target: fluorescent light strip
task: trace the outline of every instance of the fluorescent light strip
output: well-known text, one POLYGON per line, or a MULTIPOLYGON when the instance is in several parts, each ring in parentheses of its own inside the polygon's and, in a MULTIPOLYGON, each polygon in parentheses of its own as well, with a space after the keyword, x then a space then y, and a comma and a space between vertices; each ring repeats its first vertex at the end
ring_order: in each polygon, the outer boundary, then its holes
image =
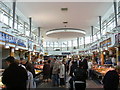
POLYGON ((64 30, 55 30, 46 32, 46 36, 47 35, 54 33, 65 32, 74 32, 79 33, 86 34, 86 32, 79 30, 73 30, 75 29, 71 30, 66 30, 68 29, 64 30))

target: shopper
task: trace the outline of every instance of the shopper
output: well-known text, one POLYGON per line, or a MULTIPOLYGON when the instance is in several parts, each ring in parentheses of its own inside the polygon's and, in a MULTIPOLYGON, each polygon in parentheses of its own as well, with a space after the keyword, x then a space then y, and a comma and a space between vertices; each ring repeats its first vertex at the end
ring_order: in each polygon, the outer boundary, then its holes
POLYGON ((36 84, 33 77, 33 74, 30 72, 28 67, 26 67, 26 70, 28 75, 27 86, 27 90, 34 90, 35 87, 36 89, 36 84))
POLYGON ((93 65, 91 60, 89 60, 88 63, 88 75, 89 79, 92 79, 92 65, 93 65))
POLYGON ((69 82, 70 84, 70 90, 73 90, 73 85, 74 77, 73 73, 76 68, 77 68, 77 65, 73 60, 72 63, 70 70, 70 74, 71 78, 69 82))
POLYGON ((116 60, 114 56, 111 58, 112 64, 112 66, 115 66, 116 64, 116 60))
POLYGON ((59 75, 58 75, 60 71, 59 66, 59 62, 57 61, 56 60, 53 66, 52 75, 53 86, 59 86, 59 75))
POLYGON ((55 57, 53 60, 51 57, 50 66, 50 79, 52 79, 52 75, 53 67, 56 61, 55 57))
POLYGON ((17 65, 19 64, 15 63, 15 58, 11 56, 9 56, 9 57, 5 59, 7 64, 8 64, 8 68, 6 69, 5 70, 3 74, 1 75, 3 75, 2 79, 2 83, 6 85, 7 90, 11 89, 12 88, 21 89, 22 90, 26 90, 27 88, 26 87, 26 83, 28 79, 27 73, 25 69, 22 67, 17 65))
POLYGON ((71 58, 69 58, 66 64, 67 66, 67 73, 69 70, 69 65, 71 61, 71 58))
POLYGON ((65 85, 65 70, 64 59, 61 63, 60 61, 60 67, 59 65, 60 71, 59 75, 60 81, 60 87, 64 87, 65 85))
POLYGON ((83 66, 80 66, 76 68, 73 73, 74 75, 74 80, 73 83, 74 81, 75 90, 85 90, 86 86, 87 73, 85 69, 83 69, 83 66))
POLYGON ((83 58, 83 60, 81 62, 82 65, 81 65, 83 68, 84 69, 87 71, 88 67, 88 60, 87 62, 88 58, 87 57, 83 58))
POLYGON ((105 75, 103 79, 103 82, 104 90, 117 90, 118 88, 119 80, 119 76, 116 70, 114 69, 109 71, 105 74, 105 75))
POLYGON ((50 66, 47 61, 45 63, 44 61, 43 72, 43 78, 45 82, 48 82, 50 78, 50 66))
POLYGON ((30 63, 30 62, 26 60, 23 60, 21 61, 24 66, 33 74, 33 78, 35 78, 35 70, 34 65, 30 63))

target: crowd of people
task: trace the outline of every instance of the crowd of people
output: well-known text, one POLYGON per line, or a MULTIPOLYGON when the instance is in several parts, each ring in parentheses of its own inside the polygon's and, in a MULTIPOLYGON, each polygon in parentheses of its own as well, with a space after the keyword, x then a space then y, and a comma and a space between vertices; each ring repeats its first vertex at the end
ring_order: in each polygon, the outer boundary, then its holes
MULTIPOLYGON (((93 79, 91 78, 95 76, 92 76, 92 67, 94 64, 94 62, 88 57, 82 57, 80 58, 71 58, 68 60, 58 60, 54 58, 53 60, 47 60, 49 61, 44 63, 46 63, 44 66, 43 71, 43 75, 45 75, 44 78, 45 80, 48 79, 51 81, 52 80, 53 87, 54 86, 65 87, 66 81, 66 76, 69 77, 70 77, 69 82, 69 89, 72 90, 75 88, 76 90, 80 89, 81 90, 85 90, 86 86, 86 80, 89 79, 93 79), (46 67, 50 69, 45 69, 46 67), (47 74, 47 78, 46 76, 47 74)), ((102 82, 103 80, 103 86, 104 90, 110 90, 112 87, 112 90, 117 90, 119 83, 119 76, 117 70, 119 69, 115 69, 115 68, 107 72, 105 76, 104 75, 102 82)))
POLYGON ((32 88, 36 88, 36 84, 34 80, 35 76, 34 66, 29 62, 26 60, 25 61, 22 57, 20 60, 15 60, 15 58, 11 56, 10 56, 5 59, 5 60, 8 66, 5 70, 2 75, 2 82, 5 86, 7 90, 11 89, 12 88, 20 89, 19 88, 22 90, 30 90, 32 88))
MULTIPOLYGON (((44 61, 43 72, 43 80, 45 83, 48 82, 52 82, 52 85, 56 87, 64 87, 65 89, 66 82, 68 78, 66 77, 70 77, 69 81, 68 81, 70 88, 68 89, 73 90, 75 87, 75 90, 81 89, 79 90, 85 90, 86 86, 86 81, 87 79, 91 79, 92 76, 91 75, 93 63, 91 59, 87 57, 82 57, 80 58, 71 58, 68 60, 62 59, 64 60, 53 58, 52 60, 48 60, 44 61)), ((26 60, 25 61, 22 57, 20 60, 15 60, 15 58, 11 56, 5 59, 5 60, 8 66, 3 73, 2 78, 2 83, 6 86, 7 90, 8 90, 11 88, 20 88, 23 90, 29 90, 35 88, 36 88, 35 77, 36 76, 35 74, 34 65, 33 65, 29 62, 26 60)), ((115 69, 108 71, 105 75, 103 79, 103 86, 105 90, 110 90, 112 87, 112 90, 117 90, 119 82, 119 77, 118 73, 120 68, 116 68, 118 69, 115 69)))
MULTIPOLYGON (((83 87, 83 83, 84 85, 84 89, 86 86, 87 73, 88 65, 88 58, 82 57, 82 59, 78 59, 78 58, 71 59, 71 58, 68 60, 67 61, 63 59, 64 60, 57 60, 55 57, 53 60, 49 60, 44 63, 43 72, 43 77, 45 82, 53 80, 52 81, 53 86, 65 87, 66 81, 66 76, 71 76, 71 78, 69 82, 70 84, 70 89, 73 89, 73 81, 77 81, 77 79, 79 80, 79 78, 83 78, 79 81, 81 81, 80 83, 81 83, 83 87), (77 73, 79 74, 74 74, 77 73)), ((79 82, 75 82, 76 84, 75 86, 77 87, 78 86, 77 83, 79 82)))

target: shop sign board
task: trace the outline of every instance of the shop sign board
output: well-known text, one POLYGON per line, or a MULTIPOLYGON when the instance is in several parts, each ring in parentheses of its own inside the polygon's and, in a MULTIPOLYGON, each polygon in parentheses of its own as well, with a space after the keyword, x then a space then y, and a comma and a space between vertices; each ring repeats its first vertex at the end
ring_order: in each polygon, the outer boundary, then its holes
POLYGON ((96 44, 91 47, 92 50, 96 50, 98 47, 98 45, 96 44))
POLYGON ((120 33, 119 33, 115 35, 115 42, 117 45, 120 44, 120 33))
POLYGON ((62 55, 70 55, 72 53, 68 52, 62 52, 62 55))
POLYGON ((36 50, 39 51, 40 51, 40 46, 36 46, 36 50))
POLYGON ((107 39, 102 42, 100 42, 100 46, 101 48, 104 47, 112 45, 111 44, 111 38, 109 38, 107 39))
POLYGON ((28 48, 32 50, 33 50, 33 45, 32 44, 33 42, 28 39, 28 48))
POLYGON ((24 40, 18 38, 11 35, 7 34, 3 32, 0 32, 0 41, 7 42, 7 43, 16 44, 23 47, 26 47, 24 40))
POLYGON ((79 53, 84 53, 84 51, 79 51, 79 53))

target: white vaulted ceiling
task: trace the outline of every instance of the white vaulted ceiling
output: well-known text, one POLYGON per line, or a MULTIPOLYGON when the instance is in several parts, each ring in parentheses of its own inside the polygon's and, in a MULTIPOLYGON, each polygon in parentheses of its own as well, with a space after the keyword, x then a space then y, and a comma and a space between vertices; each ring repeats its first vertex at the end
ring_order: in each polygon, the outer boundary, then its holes
MULTIPOLYGON (((76 28, 80 29, 85 30, 87 34, 85 35, 90 35, 91 33, 91 26, 96 26, 98 21, 98 17, 101 16, 103 16, 110 7, 111 7, 112 3, 113 2, 17 2, 17 6, 20 11, 27 17, 32 17, 32 22, 33 20, 34 25, 36 25, 36 27, 41 27, 41 32, 45 39, 48 40, 54 40, 58 38, 57 35, 54 35, 54 38, 48 37, 45 35, 46 31, 53 29, 59 28, 63 28, 64 26, 63 22, 66 21, 68 22, 67 27, 72 28, 76 28), (65 11, 61 11, 61 8, 68 8, 68 11, 64 12, 65 11)), ((75 38, 76 35, 74 35, 70 38, 75 38)))

